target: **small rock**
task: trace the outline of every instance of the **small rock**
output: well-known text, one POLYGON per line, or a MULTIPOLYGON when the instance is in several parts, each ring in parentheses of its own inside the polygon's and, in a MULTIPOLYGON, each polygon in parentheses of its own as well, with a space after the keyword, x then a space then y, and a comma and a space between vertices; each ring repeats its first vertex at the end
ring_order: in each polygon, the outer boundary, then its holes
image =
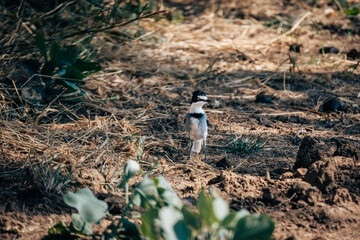
POLYGON ((360 57, 360 52, 355 49, 351 49, 347 54, 347 58, 353 60, 359 59, 360 57))
POLYGON ((217 162, 215 163, 216 167, 222 168, 226 169, 231 167, 232 166, 229 162, 225 156, 224 158, 223 158, 217 162))
POLYGON ((306 174, 308 170, 307 168, 298 168, 295 173, 294 176, 297 177, 303 178, 306 174))
POLYGON ((339 53, 339 50, 337 48, 333 47, 324 47, 319 49, 319 53, 328 54, 335 54, 339 53))
POLYGON ((338 110, 346 110, 346 105, 343 101, 336 97, 333 97, 324 102, 322 106, 322 111, 325 112, 334 112, 338 110))
POLYGON ((281 180, 293 178, 294 174, 291 172, 286 172, 284 173, 280 176, 280 178, 281 180))

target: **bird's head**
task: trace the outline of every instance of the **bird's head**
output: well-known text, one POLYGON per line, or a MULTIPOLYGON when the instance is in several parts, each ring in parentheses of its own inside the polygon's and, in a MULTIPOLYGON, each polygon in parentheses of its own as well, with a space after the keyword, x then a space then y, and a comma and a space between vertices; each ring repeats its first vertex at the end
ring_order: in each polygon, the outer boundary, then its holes
POLYGON ((192 97, 191 104, 199 102, 203 103, 202 105, 206 103, 210 102, 212 101, 208 99, 205 93, 199 90, 195 90, 197 91, 194 91, 192 97))
POLYGON ((190 113, 202 113, 204 112, 202 108, 203 105, 209 102, 211 102, 212 101, 208 99, 205 93, 199 90, 195 91, 194 90, 191 102, 190 113))

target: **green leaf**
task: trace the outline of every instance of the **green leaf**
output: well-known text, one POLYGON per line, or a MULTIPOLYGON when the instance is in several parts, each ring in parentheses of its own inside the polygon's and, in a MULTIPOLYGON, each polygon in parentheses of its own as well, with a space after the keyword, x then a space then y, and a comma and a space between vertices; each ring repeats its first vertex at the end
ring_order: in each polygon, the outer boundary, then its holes
POLYGON ((154 240, 159 239, 159 237, 156 231, 156 229, 154 225, 154 219, 157 219, 158 217, 158 210, 156 209, 151 209, 141 215, 142 224, 140 228, 144 236, 149 238, 150 239, 154 240))
POLYGON ((68 192, 62 196, 66 204, 77 209, 82 219, 86 222, 92 224, 99 223, 101 219, 107 215, 108 211, 108 207, 107 203, 101 200, 97 199, 89 189, 85 188, 80 190, 75 193, 68 192))
POLYGON ((50 48, 50 59, 55 62, 58 62, 58 59, 60 51, 60 46, 55 42, 53 42, 50 48))
POLYGON ((54 73, 54 69, 55 71, 56 66, 54 61, 50 60, 51 61, 46 62, 43 67, 41 71, 41 74, 44 75, 52 76, 54 73))
POLYGON ((200 230, 202 226, 200 216, 199 214, 193 211, 188 207, 187 206, 183 206, 181 210, 182 213, 184 217, 184 221, 186 224, 186 225, 195 230, 200 230))
POLYGON ((164 177, 160 176, 156 178, 149 178, 148 174, 143 177, 143 178, 139 185, 136 187, 134 197, 132 201, 136 206, 140 206, 147 209, 153 208, 157 208, 161 206, 174 206, 180 209, 182 205, 180 198, 178 197, 176 193, 167 182, 164 177))
POLYGON ((217 219, 214 213, 212 204, 213 202, 213 198, 203 190, 201 190, 198 196, 197 203, 197 209, 199 210, 201 218, 205 223, 208 227, 211 227, 212 223, 217 221, 217 219))
MULTIPOLYGON (((73 81, 70 79, 79 79, 81 80, 86 77, 85 76, 80 70, 73 66, 67 66, 66 69, 66 73, 61 77, 65 78, 69 78, 68 81, 73 81)), ((81 84, 85 84, 85 81, 84 81, 82 82, 81 83, 81 84)), ((77 80, 76 82, 78 82, 77 80)))
POLYGON ((93 235, 92 224, 86 222, 81 218, 80 214, 74 213, 72 215, 72 226, 75 230, 80 232, 86 235, 93 235))
POLYGON ((68 92, 75 92, 81 89, 75 84, 71 82, 65 80, 61 80, 62 84, 67 88, 68 92))
POLYGON ((224 199, 219 196, 218 197, 217 194, 212 203, 213 210, 216 217, 219 221, 221 221, 225 219, 225 217, 227 217, 229 213, 229 209, 228 205, 224 199))
POLYGON ((20 62, 20 65, 28 72, 30 76, 32 76, 39 73, 40 66, 41 66, 40 62, 34 59, 27 59, 29 60, 24 60, 20 62))
POLYGON ((167 205, 174 206, 180 208, 181 208, 182 203, 180 198, 177 195, 170 185, 163 176, 158 176, 160 177, 157 177, 158 182, 157 186, 159 194, 161 198, 164 202, 167 205))
POLYGON ((235 229, 237 224, 239 220, 249 215, 249 212, 246 210, 243 209, 237 212, 233 212, 228 215, 222 222, 221 225, 225 227, 233 230, 235 229))
POLYGON ((78 213, 73 213, 71 217, 72 218, 72 222, 71 223, 73 228, 77 231, 81 232, 81 229, 82 231, 84 224, 85 226, 85 222, 78 213))
POLYGON ((275 228, 275 225, 271 218, 265 215, 253 214, 240 219, 236 226, 233 239, 242 240, 266 240, 270 239, 273 232, 275 228))
POLYGON ((59 68, 57 72, 57 74, 60 78, 61 77, 65 74, 66 74, 66 69, 64 68, 59 68))
POLYGON ((128 238, 134 240, 140 240, 140 233, 138 228, 136 224, 132 222, 131 223, 128 219, 124 218, 121 223, 122 223, 122 227, 124 228, 124 231, 121 232, 121 235, 123 235, 128 238))
POLYGON ((158 193, 157 188, 154 182, 154 179, 150 178, 147 173, 147 175, 145 175, 140 183, 136 188, 135 195, 133 201, 133 202, 136 206, 140 206, 146 209, 148 209, 153 208, 157 206, 159 197, 158 193))
POLYGON ((102 68, 100 64, 96 62, 93 62, 85 61, 81 59, 77 59, 76 63, 74 64, 74 68, 75 67, 81 71, 94 71, 96 72, 102 70, 102 68))
POLYGON ((36 44, 40 51, 44 57, 46 62, 48 61, 47 52, 44 36, 42 33, 38 33, 36 36, 36 44))
POLYGON ((56 66, 55 67, 55 62, 53 60, 49 60, 51 61, 46 62, 43 67, 40 74, 45 75, 49 77, 42 76, 43 81, 46 82, 50 81, 54 73, 56 66))
POLYGON ((355 7, 350 9, 345 9, 344 12, 346 15, 356 15, 360 13, 360 9, 355 7))
POLYGON ((160 224, 162 231, 163 239, 172 240, 185 240, 189 239, 190 235, 190 231, 187 228, 183 220, 183 216, 181 212, 173 207, 162 207, 159 211, 159 216, 160 224))
POLYGON ((76 48, 72 46, 66 46, 63 48, 61 48, 58 56, 58 60, 59 64, 63 66, 64 65, 70 66, 74 64, 77 60, 78 56, 78 52, 76 48))
POLYGON ((127 183, 129 179, 140 171, 140 167, 139 163, 133 160, 128 160, 124 168, 124 177, 122 181, 118 186, 119 187, 124 187, 126 183, 127 183))
POLYGON ((219 239, 223 240, 227 239, 231 239, 232 233, 232 232, 225 228, 220 228, 217 233, 219 239))
POLYGON ((66 225, 62 222, 60 222, 54 226, 53 227, 49 229, 48 233, 51 235, 52 234, 63 234, 68 233, 68 229, 66 225))
POLYGON ((136 156, 137 160, 137 161, 141 161, 142 157, 142 151, 140 148, 137 152, 137 158, 136 156))

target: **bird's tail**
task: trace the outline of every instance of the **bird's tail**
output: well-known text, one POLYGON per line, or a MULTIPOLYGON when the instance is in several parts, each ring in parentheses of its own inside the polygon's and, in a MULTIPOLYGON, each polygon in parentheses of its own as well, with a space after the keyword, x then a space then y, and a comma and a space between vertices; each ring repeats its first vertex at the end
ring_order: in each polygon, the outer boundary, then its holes
POLYGON ((194 141, 191 151, 194 152, 198 153, 200 152, 203 140, 198 140, 200 141, 194 141))

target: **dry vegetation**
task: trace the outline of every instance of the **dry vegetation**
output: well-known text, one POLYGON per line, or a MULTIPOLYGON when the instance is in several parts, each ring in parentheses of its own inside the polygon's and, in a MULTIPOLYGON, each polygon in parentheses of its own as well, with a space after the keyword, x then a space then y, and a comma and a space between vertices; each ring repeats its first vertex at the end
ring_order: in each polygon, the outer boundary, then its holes
MULTIPOLYGON (((348 54, 351 49, 359 50, 360 35, 359 15, 347 16, 331 1, 286 1, 275 2, 271 1, 173 1, 166 4, 183 10, 185 19, 177 24, 164 20, 145 19, 137 23, 147 32, 133 41, 123 41, 122 27, 96 33, 91 42, 99 51, 97 58, 104 69, 88 78, 84 88, 87 93, 81 100, 60 97, 49 103, 39 102, 35 93, 28 93, 36 84, 18 63, 37 51, 29 35, 32 31, 26 22, 2 28, 1 52, 0 111, 0 238, 39 239, 45 236, 49 228, 61 220, 69 224, 71 210, 65 206, 59 194, 63 191, 89 187, 99 197, 109 203, 111 214, 121 214, 124 203, 124 192, 116 187, 121 180, 122 168, 127 159, 138 159, 145 170, 155 162, 159 162, 152 174, 162 174, 181 197, 191 202, 201 189, 218 188, 231 207, 269 214, 276 222, 275 239, 360 239, 358 228, 360 220, 360 152, 360 76, 359 56, 354 58, 348 54), (215 102, 206 106, 206 111, 213 126, 209 131, 208 146, 208 163, 184 163, 190 146, 183 127, 183 119, 188 109, 191 94, 194 89, 202 89, 215 102), (264 149, 250 153, 227 151, 235 137, 252 140, 261 135, 266 142, 264 149), (340 112, 323 112, 323 103, 336 95, 344 106, 340 112), (61 182, 68 174, 72 176, 70 183, 64 182, 65 188, 61 190, 39 175, 48 171, 61 182), (255 102, 256 96, 261 93, 272 96, 271 103, 255 102), (336 54, 318 53, 321 47, 336 47, 340 52, 336 54), (298 168, 293 168, 298 154, 309 161, 298 168), (291 44, 301 44, 300 53, 289 51, 291 44), (306 136, 313 137, 307 142, 299 143, 306 136)), ((3 23, 8 23, 5 13, 3 23)), ((354 5, 356 1, 349 1, 349 5, 354 5)), ((135 185, 139 178, 130 182, 135 185)))

